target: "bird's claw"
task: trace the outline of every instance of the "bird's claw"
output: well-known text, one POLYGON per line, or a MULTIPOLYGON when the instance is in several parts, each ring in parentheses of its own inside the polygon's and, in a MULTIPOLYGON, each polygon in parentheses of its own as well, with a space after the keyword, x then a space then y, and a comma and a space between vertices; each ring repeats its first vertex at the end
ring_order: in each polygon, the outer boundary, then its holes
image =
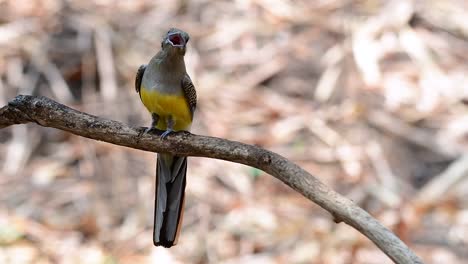
POLYGON ((166 130, 165 132, 161 134, 160 138, 163 139, 165 139, 169 134, 173 132, 173 130, 166 130))
POLYGON ((147 127, 143 133, 144 134, 146 134, 150 132, 153 128, 152 127, 148 127, 148 129, 147 127))
POLYGON ((138 137, 141 137, 146 134, 150 132, 153 128, 149 127, 144 130, 142 131, 141 129, 140 132, 138 133, 138 137))

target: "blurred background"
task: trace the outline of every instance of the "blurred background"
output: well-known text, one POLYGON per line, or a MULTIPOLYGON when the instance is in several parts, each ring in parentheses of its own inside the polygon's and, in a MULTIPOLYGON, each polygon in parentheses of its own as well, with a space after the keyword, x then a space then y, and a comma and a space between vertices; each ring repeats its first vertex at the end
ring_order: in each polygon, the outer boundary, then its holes
MULTIPOLYGON (((427 263, 468 263, 468 43, 468 3, 462 0, 392 1, 362 0, 333 1, 253 0, 221 1, 197 0, 161 1, 139 0, 130 1, 100 0, 69 1, 51 0, 0 0, 0 105, 4 105, 18 94, 43 95, 85 112, 137 126, 149 126, 150 117, 134 90, 134 77, 139 65, 144 64, 159 50, 162 36, 171 27, 179 27, 191 34, 186 62, 198 92, 198 106, 192 132, 255 144, 278 153, 297 163, 335 190, 354 201, 401 237, 427 263)), ((155 154, 89 140, 56 130, 29 124, 0 130, 0 263, 367 263, 392 263, 367 238, 343 223, 336 225, 329 214, 274 178, 258 170, 234 163, 200 158, 190 158, 184 223, 178 245, 170 249, 155 248, 152 244, 155 168, 155 154)))

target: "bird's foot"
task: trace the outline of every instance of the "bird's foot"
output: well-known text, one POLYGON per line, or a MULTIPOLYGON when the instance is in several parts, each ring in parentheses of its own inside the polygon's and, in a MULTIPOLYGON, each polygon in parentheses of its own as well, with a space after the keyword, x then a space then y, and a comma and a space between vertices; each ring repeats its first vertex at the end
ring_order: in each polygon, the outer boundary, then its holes
POLYGON ((143 134, 147 134, 148 133, 154 129, 153 127, 149 127, 145 129, 143 133, 143 134))
POLYGON ((138 137, 142 137, 143 135, 147 134, 153 130, 155 128, 149 127, 143 130, 140 130, 139 134, 138 132, 138 137))
POLYGON ((173 132, 173 130, 169 129, 167 130, 163 133, 162 133, 160 137, 161 139, 165 139, 169 134, 173 132))

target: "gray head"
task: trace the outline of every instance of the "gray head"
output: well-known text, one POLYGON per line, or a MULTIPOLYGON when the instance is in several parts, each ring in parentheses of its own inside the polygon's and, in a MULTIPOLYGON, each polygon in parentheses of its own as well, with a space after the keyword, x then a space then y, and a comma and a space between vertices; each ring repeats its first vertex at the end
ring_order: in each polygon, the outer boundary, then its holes
POLYGON ((186 51, 186 46, 188 42, 190 37, 189 37, 188 33, 176 28, 171 28, 164 37, 161 44, 162 49, 172 54, 176 54, 184 56, 186 51))

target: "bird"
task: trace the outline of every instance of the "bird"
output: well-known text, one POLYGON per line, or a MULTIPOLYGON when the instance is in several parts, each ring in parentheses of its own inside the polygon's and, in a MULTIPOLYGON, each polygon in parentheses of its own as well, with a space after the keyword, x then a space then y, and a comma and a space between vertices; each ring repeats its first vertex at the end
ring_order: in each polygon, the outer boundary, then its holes
MULTIPOLYGON (((144 133, 148 133, 153 128, 164 131, 161 136, 163 140, 171 133, 175 131, 190 131, 197 102, 197 96, 195 88, 191 79, 187 73, 184 58, 190 37, 188 33, 176 28, 171 28, 164 36, 161 43, 161 49, 146 65, 142 65, 138 68, 135 80, 135 88, 143 104, 150 113, 152 120, 150 127, 144 133)), ((176 245, 182 224, 186 182, 187 164, 187 157, 174 155, 166 153, 157 153, 153 239, 153 245, 169 248, 176 245)))

